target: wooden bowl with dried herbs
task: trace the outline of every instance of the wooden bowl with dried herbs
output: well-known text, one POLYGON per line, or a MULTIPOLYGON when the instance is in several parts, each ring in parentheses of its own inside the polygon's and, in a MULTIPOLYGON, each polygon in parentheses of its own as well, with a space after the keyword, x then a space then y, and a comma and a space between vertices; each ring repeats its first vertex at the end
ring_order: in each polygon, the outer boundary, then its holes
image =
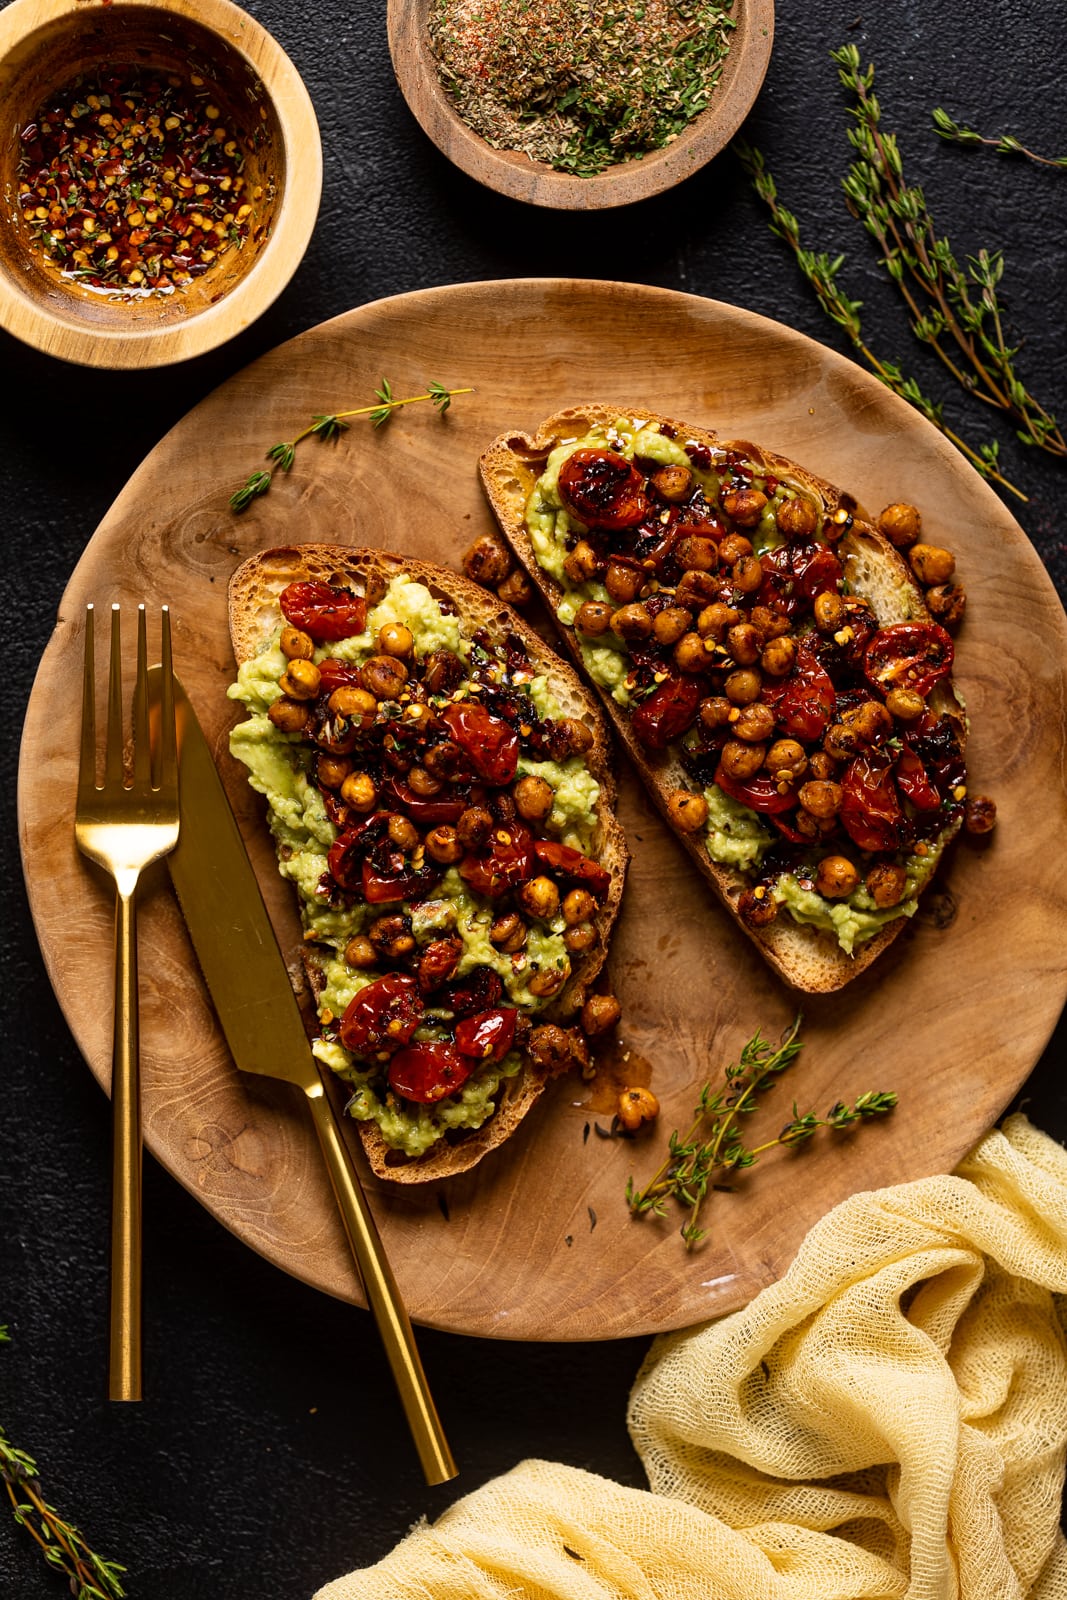
POLYGON ((321 187, 321 145, 311 101, 292 63, 266 30, 229 0, 16 0, 0 12, 0 196, 0 326, 39 349, 80 364, 110 368, 156 367, 201 354, 250 324, 284 288, 303 256, 315 221, 321 187))
POLYGON ((769 62, 773 33, 773 0, 639 0, 628 8, 591 0, 388 0, 388 30, 394 69, 407 103, 426 133, 452 162, 487 187, 536 205, 573 210, 615 207, 659 193, 690 175, 721 150, 737 130, 757 96, 769 62))

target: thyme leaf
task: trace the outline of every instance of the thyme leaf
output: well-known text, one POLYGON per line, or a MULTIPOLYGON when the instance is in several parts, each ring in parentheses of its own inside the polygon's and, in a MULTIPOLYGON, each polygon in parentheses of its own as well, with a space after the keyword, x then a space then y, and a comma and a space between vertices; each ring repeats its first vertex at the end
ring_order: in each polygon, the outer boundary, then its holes
POLYGON ((1055 168, 1067 168, 1067 156, 1046 157, 1031 151, 1012 135, 984 136, 968 126, 957 123, 943 108, 939 107, 932 112, 932 119, 936 132, 945 140, 969 146, 987 146, 1002 154, 1022 156, 1034 163, 1055 168))

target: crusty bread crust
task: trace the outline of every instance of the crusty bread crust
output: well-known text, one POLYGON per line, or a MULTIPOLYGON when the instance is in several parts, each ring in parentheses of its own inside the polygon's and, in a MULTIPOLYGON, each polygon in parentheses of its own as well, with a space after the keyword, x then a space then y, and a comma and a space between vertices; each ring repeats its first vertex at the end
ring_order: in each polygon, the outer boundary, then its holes
MULTIPOLYGON (((288 583, 304 581, 332 582, 366 596, 371 606, 379 600, 393 578, 402 574, 421 582, 461 617, 467 634, 483 628, 495 641, 509 634, 519 637, 535 669, 550 679, 553 693, 567 716, 581 720, 593 733, 594 743, 583 759, 600 786, 593 854, 612 874, 609 892, 593 919, 599 936, 593 948, 574 958, 570 978, 558 997, 538 1015, 538 1021, 573 1019, 603 966, 622 894, 629 857, 623 832, 615 814, 616 793, 608 732, 598 705, 572 668, 555 654, 524 620, 496 597, 464 577, 430 563, 377 550, 310 544, 266 550, 248 559, 234 572, 229 585, 229 624, 234 653, 239 666, 266 648, 280 624, 279 596, 288 583)), ((539 1098, 549 1078, 527 1062, 522 1072, 502 1085, 495 1111, 481 1128, 446 1138, 415 1160, 387 1146, 374 1123, 356 1123, 374 1173, 400 1183, 424 1182, 466 1171, 509 1137, 539 1098)), ((313 946, 301 952, 313 991, 322 992, 322 971, 313 946)))
MULTIPOLYGON (((882 626, 901 620, 929 619, 922 592, 897 550, 864 518, 856 499, 786 458, 748 441, 719 439, 713 432, 635 407, 594 403, 566 408, 546 419, 533 435, 517 432, 501 435, 486 450, 478 463, 482 484, 505 540, 555 616, 565 590, 539 565, 525 526, 526 504, 553 448, 581 438, 595 427, 610 427, 620 416, 670 427, 680 441, 741 452, 759 468, 795 485, 820 506, 824 517, 844 509, 854 517, 852 526, 836 547, 853 589, 870 601, 882 626)), ((907 918, 894 919, 849 957, 832 935, 782 915, 764 929, 751 929, 737 917, 736 902, 748 881, 735 869, 713 862, 704 845, 702 835, 676 833, 697 867, 770 964, 791 987, 811 994, 837 991, 870 966, 904 928, 907 918)), ((665 820, 672 826, 666 800, 672 788, 691 786, 682 766, 667 753, 658 757, 647 751, 633 735, 629 717, 600 686, 594 684, 623 744, 665 820)), ((938 709, 955 715, 961 742, 966 732, 962 710, 951 691, 940 688, 938 709)), ((580 648, 573 629, 556 623, 562 640, 584 672, 580 648)))

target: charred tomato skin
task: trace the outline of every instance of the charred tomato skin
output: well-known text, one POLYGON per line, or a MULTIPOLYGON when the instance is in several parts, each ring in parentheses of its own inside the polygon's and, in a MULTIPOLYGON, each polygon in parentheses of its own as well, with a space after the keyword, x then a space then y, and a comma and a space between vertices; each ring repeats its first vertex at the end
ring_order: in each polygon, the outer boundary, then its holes
POLYGON ((590 527, 613 531, 636 527, 648 514, 650 507, 643 476, 624 455, 607 449, 584 448, 573 451, 561 467, 558 480, 559 493, 566 506, 590 527))

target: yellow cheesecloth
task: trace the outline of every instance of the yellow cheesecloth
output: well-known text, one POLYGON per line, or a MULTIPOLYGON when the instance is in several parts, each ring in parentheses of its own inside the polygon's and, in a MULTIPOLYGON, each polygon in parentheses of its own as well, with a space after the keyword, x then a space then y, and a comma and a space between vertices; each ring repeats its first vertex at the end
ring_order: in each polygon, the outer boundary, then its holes
POLYGON ((1061 1295, 1067 1292, 1067 1153, 1018 1114, 984 1137, 954 1173, 852 1197, 813 1227, 788 1273, 739 1313, 655 1340, 633 1389, 628 1420, 651 1490, 627 1489, 585 1471, 543 1461, 527 1461, 453 1505, 433 1526, 419 1525, 385 1560, 326 1585, 315 1600, 744 1600, 1067 1600, 1067 1546, 1058 1528, 1067 1436, 1067 1349, 1061 1295))

